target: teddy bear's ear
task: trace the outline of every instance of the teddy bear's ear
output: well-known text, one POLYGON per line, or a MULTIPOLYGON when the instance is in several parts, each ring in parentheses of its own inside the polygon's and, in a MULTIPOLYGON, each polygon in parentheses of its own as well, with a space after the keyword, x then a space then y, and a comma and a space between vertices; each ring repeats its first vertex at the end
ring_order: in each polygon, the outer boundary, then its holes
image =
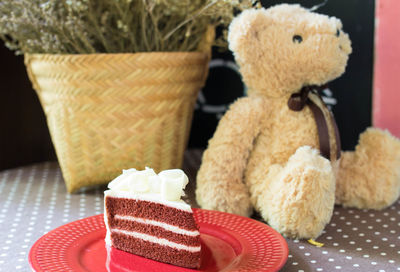
POLYGON ((262 8, 260 9, 249 9, 244 11, 232 21, 229 27, 228 38, 229 45, 229 49, 235 53, 235 55, 240 52, 242 48, 247 46, 247 42, 251 41, 254 42, 254 38, 258 39, 258 35, 260 31, 268 27, 271 22, 270 18, 267 15, 266 9, 262 8))

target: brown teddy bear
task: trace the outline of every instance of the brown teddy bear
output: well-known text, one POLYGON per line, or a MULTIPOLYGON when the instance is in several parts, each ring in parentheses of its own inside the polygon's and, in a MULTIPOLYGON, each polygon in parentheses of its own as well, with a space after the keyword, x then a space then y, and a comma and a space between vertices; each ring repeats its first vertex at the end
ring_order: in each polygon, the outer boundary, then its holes
POLYGON ((340 152, 339 138, 334 120, 315 89, 320 86, 338 77, 344 72, 351 49, 351 44, 348 35, 344 33, 340 19, 315 13, 298 5, 281 4, 267 9, 247 10, 237 17, 230 26, 228 40, 245 82, 249 88, 248 97, 238 99, 220 121, 219 125, 204 154, 197 178, 196 198, 201 207, 249 216, 254 209, 274 228, 287 237, 298 238, 317 238, 330 220, 335 203, 350 207, 373 209, 382 209, 392 204, 398 198, 400 191, 400 141, 385 131, 373 128, 367 129, 361 136, 355 152, 340 152))

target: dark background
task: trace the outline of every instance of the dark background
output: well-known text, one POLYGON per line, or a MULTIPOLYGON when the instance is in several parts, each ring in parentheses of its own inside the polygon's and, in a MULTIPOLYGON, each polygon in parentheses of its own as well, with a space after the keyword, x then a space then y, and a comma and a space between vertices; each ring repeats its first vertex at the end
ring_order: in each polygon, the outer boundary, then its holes
MULTIPOLYGON (((337 17, 342 20, 345 32, 349 33, 352 42, 353 52, 350 58, 346 73, 340 78, 330 84, 330 88, 338 102, 333 109, 341 133, 342 145, 343 149, 353 149, 361 132, 371 124, 372 71, 373 55, 374 5, 374 0, 330 0, 327 4, 316 11, 337 17)), ((25 70, 22 56, 16 56, 0 43, 0 144, 0 170, 40 161, 56 159, 48 131, 44 114, 37 97, 31 86, 25 70)), ((219 119, 230 103, 244 94, 244 87, 237 72, 225 66, 233 66, 232 57, 229 52, 222 53, 214 49, 213 60, 208 81, 197 103, 189 143, 189 147, 206 147, 208 139, 213 135, 219 119)), ((301 1, 262 1, 265 7, 283 2, 290 3, 297 3, 301 1)), ((306 7, 311 7, 323 1, 304 0, 300 3, 306 7)))

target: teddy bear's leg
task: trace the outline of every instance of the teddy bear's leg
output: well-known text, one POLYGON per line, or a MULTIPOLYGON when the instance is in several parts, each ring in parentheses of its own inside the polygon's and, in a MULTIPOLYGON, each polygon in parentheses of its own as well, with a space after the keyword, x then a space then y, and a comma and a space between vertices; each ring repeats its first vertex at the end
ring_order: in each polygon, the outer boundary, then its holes
POLYGON ((389 132, 374 128, 370 128, 360 135, 359 143, 354 152, 343 152, 340 162, 337 180, 336 203, 351 207, 361 208, 382 209, 392 204, 399 197, 400 191, 400 140, 392 136, 389 132))
POLYGON ((319 155, 318 151, 307 146, 299 148, 294 155, 292 155, 286 165, 282 166, 272 165, 266 172, 264 179, 259 175, 259 181, 252 184, 251 188, 251 192, 256 194, 254 207, 260 212, 262 216, 272 227, 288 237, 295 238, 315 238, 320 235, 326 224, 330 221, 334 207, 335 193, 335 178, 330 161, 319 155))

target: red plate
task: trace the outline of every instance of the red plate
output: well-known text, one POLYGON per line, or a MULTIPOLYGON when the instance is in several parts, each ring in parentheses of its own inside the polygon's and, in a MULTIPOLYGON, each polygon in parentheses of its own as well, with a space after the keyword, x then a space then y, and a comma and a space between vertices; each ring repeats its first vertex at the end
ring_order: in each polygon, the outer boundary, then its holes
MULTIPOLYGON (((288 254, 288 247, 284 238, 274 230, 265 224, 248 218, 226 213, 199 209, 193 209, 196 220, 200 228, 202 247, 202 262, 200 271, 277 271, 285 264, 288 254)), ((98 272, 107 271, 144 271, 148 272, 155 271, 197 271, 154 261, 118 250, 114 248, 106 248, 104 240, 106 231, 102 215, 96 215, 64 225, 48 233, 39 239, 32 247, 29 254, 29 262, 33 271, 94 271, 98 272)))

